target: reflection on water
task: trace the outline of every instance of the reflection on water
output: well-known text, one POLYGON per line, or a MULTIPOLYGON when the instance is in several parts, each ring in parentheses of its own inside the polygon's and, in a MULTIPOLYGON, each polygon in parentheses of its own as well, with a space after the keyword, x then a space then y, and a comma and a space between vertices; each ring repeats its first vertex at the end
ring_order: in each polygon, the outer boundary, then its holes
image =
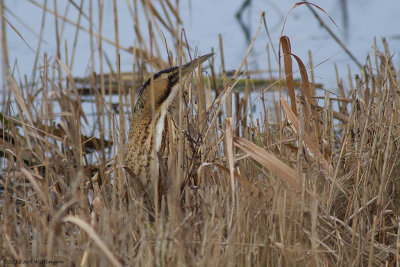
MULTIPOLYGON (((269 39, 264 28, 262 28, 247 62, 250 70, 254 71, 263 70, 265 75, 268 65, 268 53, 266 48, 278 50, 279 37, 285 17, 296 1, 288 0, 275 1, 271 0, 261 1, 242 0, 238 1, 226 0, 204 0, 200 1, 180 1, 179 15, 192 51, 197 50, 201 53, 208 53, 213 47, 216 52, 215 62, 217 73, 221 62, 218 49, 218 35, 222 34, 223 40, 225 68, 229 70, 237 68, 242 60, 259 22, 259 13, 266 11, 266 22, 272 39, 269 39)), ((396 0, 377 1, 373 0, 336 1, 314 0, 312 2, 322 8, 336 22, 335 26, 327 15, 316 9, 318 14, 339 37, 360 62, 364 64, 368 53, 372 51, 373 39, 376 35, 378 45, 381 46, 380 38, 386 36, 394 54, 393 60, 397 63, 399 59, 398 53, 400 45, 398 25, 400 21, 398 14, 400 7, 400 1, 396 0)), ((316 82, 326 85, 330 89, 336 86, 336 78, 334 70, 334 63, 338 66, 339 76, 347 80, 347 65, 350 65, 353 74, 359 73, 359 69, 319 23, 304 5, 290 12, 283 33, 291 39, 293 53, 300 57, 307 66, 309 50, 311 51, 316 82)), ((14 25, 25 42, 11 29, 7 28, 7 40, 9 44, 9 58, 11 66, 17 62, 21 76, 31 73, 36 54, 29 49, 26 43, 35 48, 38 41, 37 35, 41 32, 41 24, 42 8, 32 4, 28 1, 6 1, 7 7, 15 13, 15 17, 22 18, 31 30, 28 30, 10 14, 6 12, 7 19, 14 25)), ((62 47, 60 51, 75 51, 76 61, 71 71, 75 77, 90 76, 90 52, 89 33, 79 30, 79 42, 73 43, 76 27, 64 21, 59 17, 59 22, 63 30, 62 39, 58 40, 62 47)), ((138 43, 138 38, 132 25, 132 17, 125 1, 117 1, 118 7, 119 29, 119 46, 129 48, 138 43)), ((48 17, 43 28, 43 41, 39 61, 43 58, 43 50, 48 54, 49 59, 54 59, 57 51, 53 16, 47 13, 48 17)), ((106 0, 104 7, 102 35, 109 40, 114 40, 113 5, 106 0)), ((121 70, 131 72, 132 68, 133 56, 121 50, 121 70)), ((150 43, 144 12, 137 12, 145 45, 150 43)), ((116 62, 114 46, 104 43, 102 50, 112 63, 116 62)), ((65 12, 67 21, 76 21, 78 12, 71 7, 69 13, 65 12)), ((276 79, 278 66, 277 61, 272 57, 271 64, 272 74, 276 79)), ((159 46, 161 58, 166 61, 167 54, 164 46, 159 46)), ((89 30, 88 18, 82 18, 81 26, 89 30)), ((99 29, 97 19, 92 27, 96 33, 99 29)), ((84 14, 88 14, 88 2, 83 5, 84 14)), ((168 31, 160 25, 160 31, 168 36, 168 31)), ((174 47, 174 42, 167 38, 167 42, 170 47, 174 47)), ((58 11, 62 14, 64 5, 60 4, 58 11)), ((267 73, 263 78, 269 77, 267 73)))
MULTIPOLYGON (((250 15, 250 9, 252 5, 252 1, 250 0, 244 0, 242 4, 235 14, 236 19, 239 24, 247 44, 249 44, 251 40, 251 27, 250 21, 245 22, 243 17, 243 13, 247 10, 249 11, 249 17, 250 15)), ((345 40, 348 40, 349 34, 349 21, 348 4, 347 0, 338 0, 340 7, 338 10, 341 12, 341 17, 343 29, 344 37, 345 40)))
POLYGON ((347 0, 339 0, 340 4, 341 8, 340 8, 342 15, 342 22, 344 31, 344 36, 345 40, 348 40, 349 34, 349 17, 348 11, 347 0))
POLYGON ((245 10, 245 9, 249 9, 251 4, 251 0, 245 0, 239 9, 236 13, 236 18, 240 26, 245 37, 247 43, 250 44, 251 37, 250 34, 250 24, 249 22, 245 23, 243 19, 242 15, 245 10))

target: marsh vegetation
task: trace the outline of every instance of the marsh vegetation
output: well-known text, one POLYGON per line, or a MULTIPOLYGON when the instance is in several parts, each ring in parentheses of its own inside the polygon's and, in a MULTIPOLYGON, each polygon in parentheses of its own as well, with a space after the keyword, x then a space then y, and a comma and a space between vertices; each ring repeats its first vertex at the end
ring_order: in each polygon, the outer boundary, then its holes
MULTIPOLYGON (((368 56, 358 73, 349 73, 347 77, 337 77, 337 94, 318 88, 313 82, 312 65, 305 67, 303 60, 290 52, 290 37, 282 36, 276 49, 280 60, 281 71, 278 77, 258 79, 256 87, 246 66, 247 53, 233 74, 225 71, 222 38, 214 56, 221 58, 222 66, 216 66, 213 59, 203 66, 206 71, 195 71, 186 81, 176 105, 176 120, 180 127, 180 138, 172 155, 174 164, 165 174, 173 181, 169 193, 155 212, 150 214, 143 202, 132 190, 133 178, 114 161, 120 145, 124 143, 137 88, 155 71, 196 58, 195 48, 188 46, 179 19, 179 7, 171 1, 128 1, 136 36, 131 48, 119 45, 118 23, 122 23, 113 0, 115 39, 102 38, 104 2, 90 1, 91 5, 98 5, 98 15, 82 8, 83 1, 70 1, 71 7, 82 11, 74 22, 57 10, 57 1, 44 1, 40 6, 47 23, 56 23, 57 53, 51 56, 40 48, 40 36, 31 75, 19 74, 17 64, 11 64, 8 59, 9 44, 4 29, 9 27, 18 32, 5 18, 6 1, 1 1, 3 78, 0 121, 0 262, 34 259, 61 262, 66 265, 101 266, 115 265, 166 266, 395 266, 399 264, 400 242, 400 104, 399 73, 392 61, 392 55, 386 40, 376 40, 374 53, 368 56), (77 34, 68 38, 91 38, 86 52, 91 55, 93 70, 87 77, 73 77, 69 68, 80 61, 74 57, 75 46, 68 46, 62 33, 64 23, 75 26, 77 34), (131 53, 132 71, 120 70, 121 51, 131 53), (101 51, 106 43, 115 47, 116 62, 110 62, 101 51), (249 94, 257 94, 261 109, 254 115, 249 94), (279 97, 266 104, 265 93, 271 90, 279 91, 279 97), (146 24, 135 19, 138 12, 146 13, 146 24), (88 19, 93 27, 85 28, 79 23, 82 18, 88 19), (293 72, 299 73, 300 80, 293 79, 293 72), (168 51, 170 58, 165 58, 161 50, 168 51), (149 43, 142 36, 149 35, 149 43)), ((261 13, 259 30, 265 30, 261 13)), ((312 6, 322 17, 327 14, 312 6)))

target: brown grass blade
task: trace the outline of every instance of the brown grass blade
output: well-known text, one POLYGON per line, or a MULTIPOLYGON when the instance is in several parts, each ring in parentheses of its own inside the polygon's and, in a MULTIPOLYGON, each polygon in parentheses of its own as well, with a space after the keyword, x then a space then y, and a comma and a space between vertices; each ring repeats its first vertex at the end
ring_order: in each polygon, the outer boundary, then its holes
MULTIPOLYGON (((286 36, 282 36, 280 39, 280 44, 282 48, 284 60, 285 74, 285 78, 291 103, 292 110, 297 117, 297 111, 295 95, 294 82, 293 76, 292 65, 290 39, 286 36)), ((280 60, 280 55, 279 57, 279 62, 280 60)))
MULTIPOLYGON (((291 54, 296 60, 297 61, 301 76, 301 84, 300 89, 302 90, 306 100, 306 106, 305 110, 306 120, 306 130, 308 134, 311 134, 311 129, 313 129, 311 122, 311 105, 312 101, 311 96, 311 90, 309 81, 306 69, 304 64, 301 59, 297 56, 293 54, 291 54)), ((317 123, 315 123, 315 130, 314 132, 316 136, 315 141, 316 139, 316 144, 318 147, 319 133, 319 127, 317 123)), ((318 116, 316 112, 314 112, 315 121, 319 121, 318 116)))
POLYGON ((300 73, 301 75, 301 89, 305 90, 304 91, 304 95, 305 95, 308 102, 310 104, 312 103, 311 94, 311 90, 309 81, 306 69, 304 64, 301 59, 297 56, 291 53, 289 54, 294 57, 296 60, 298 64, 300 73))

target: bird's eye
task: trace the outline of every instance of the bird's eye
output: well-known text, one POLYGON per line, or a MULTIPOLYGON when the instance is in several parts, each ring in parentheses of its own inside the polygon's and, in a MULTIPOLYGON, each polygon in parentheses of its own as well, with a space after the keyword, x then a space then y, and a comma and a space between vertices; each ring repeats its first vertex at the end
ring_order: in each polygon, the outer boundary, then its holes
POLYGON ((171 74, 168 76, 168 80, 170 84, 175 85, 178 81, 178 76, 173 74, 171 74))

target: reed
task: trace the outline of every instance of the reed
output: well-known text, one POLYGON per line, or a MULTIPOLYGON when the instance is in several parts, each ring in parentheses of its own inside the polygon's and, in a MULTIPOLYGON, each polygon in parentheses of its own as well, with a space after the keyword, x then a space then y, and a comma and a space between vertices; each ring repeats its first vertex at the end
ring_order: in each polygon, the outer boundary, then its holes
MULTIPOLYGON (((364 265, 377 266, 399 264, 400 246, 400 119, 399 78, 386 40, 382 40, 384 51, 375 50, 358 76, 349 74, 349 88, 338 78, 338 96, 327 92, 322 96, 316 96, 302 60, 290 52, 290 38, 282 36, 279 50, 283 76, 271 84, 265 83, 261 91, 253 92, 245 61, 231 77, 211 61, 208 75, 199 70, 186 80, 175 111, 181 138, 173 154, 175 165, 165 173, 175 182, 154 218, 132 189, 132 179, 115 161, 118 148, 124 141, 136 88, 154 71, 194 57, 180 29, 179 7, 167 0, 156 6, 149 0, 127 2, 136 34, 136 43, 132 48, 122 47, 119 41, 117 4, 113 2, 115 41, 102 36, 104 2, 97 1, 98 15, 82 9, 76 22, 58 12, 56 4, 31 2, 42 8, 44 18, 51 15, 57 23, 58 55, 50 60, 46 53, 34 63, 32 77, 20 78, 13 69, 3 73, 3 97, 0 116, 0 263, 21 263, 30 260, 67 265, 206 266, 330 266, 364 265), (99 73, 93 73, 85 79, 77 79, 71 75, 72 64, 78 64, 74 50, 61 42, 65 22, 76 27, 75 39, 89 36, 92 41, 89 49, 92 65, 99 64, 99 73), (250 94, 262 94, 273 87, 280 89, 280 98, 264 105, 259 119, 254 119, 250 94), (132 53, 132 71, 125 75, 119 65, 122 51, 132 53), (100 52, 105 43, 115 46, 116 62, 111 62, 100 52), (166 38, 173 40, 169 60, 161 60, 166 38), (301 80, 294 83, 292 63, 297 63, 301 80), (147 25, 138 25, 137 12, 145 12, 147 25), (86 19, 98 27, 83 28, 79 19, 86 19), (243 79, 245 92, 240 94, 237 77, 243 79), (152 36, 150 44, 143 40, 146 33, 152 36), (82 96, 82 88, 86 88, 88 96, 82 96), (118 101, 111 96, 118 91, 118 101), (169 35, 164 39, 162 32, 169 35)), ((7 38, 2 30, 3 68, 8 65, 7 38)), ((5 1, 1 1, 1 13, 4 17, 5 1)), ((82 2, 69 8, 82 8, 82 2)), ((220 37, 220 55, 224 44, 220 37)), ((37 55, 42 53, 39 40, 37 55)))

